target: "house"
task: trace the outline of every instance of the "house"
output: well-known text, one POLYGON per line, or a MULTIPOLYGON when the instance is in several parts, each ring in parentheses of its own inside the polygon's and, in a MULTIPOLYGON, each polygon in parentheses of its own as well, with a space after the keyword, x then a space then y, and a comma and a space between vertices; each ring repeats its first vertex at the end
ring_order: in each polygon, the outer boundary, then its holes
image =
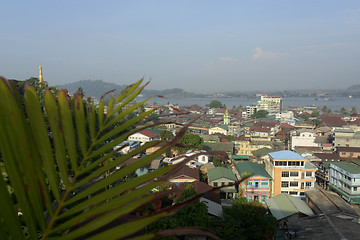
POLYGON ((235 164, 235 167, 240 177, 240 178, 248 174, 251 174, 251 177, 247 179, 246 183, 241 183, 242 194, 249 202, 256 201, 263 203, 270 198, 270 182, 272 178, 270 176, 266 171, 263 166, 257 163, 246 161, 247 162, 242 162, 235 164))
POLYGON ((144 143, 159 140, 159 134, 153 132, 147 129, 146 129, 139 132, 133 134, 128 137, 129 142, 130 141, 134 141, 144 143))
POLYGON ((359 147, 360 145, 360 134, 355 133, 352 129, 348 128, 335 128, 332 135, 334 140, 333 141, 333 146, 336 147, 359 147))
POLYGON ((343 147, 337 146, 336 149, 336 154, 337 152, 342 159, 346 158, 350 158, 359 159, 360 157, 360 147, 343 147))
POLYGON ((330 170, 329 171, 329 184, 330 188, 339 194, 343 198, 350 203, 355 204, 360 204, 360 161, 354 161, 352 162, 331 162, 329 166, 330 170))
POLYGON ((296 221, 296 219, 307 216, 314 216, 315 214, 307 204, 303 201, 295 197, 283 193, 266 200, 266 204, 272 215, 278 220, 280 225, 284 225, 284 222, 291 221, 296 221))
POLYGON ((119 149, 119 152, 123 153, 121 154, 126 154, 140 147, 140 143, 139 142, 131 141, 124 141, 113 148, 115 149, 113 150, 119 149))
POLYGON ((209 135, 216 134, 214 133, 219 133, 225 135, 225 136, 228 135, 228 126, 224 124, 224 125, 217 126, 209 129, 209 135))
POLYGON ((233 154, 234 150, 234 144, 231 142, 224 142, 214 143, 204 142, 203 145, 203 149, 207 151, 219 151, 224 152, 227 154, 228 158, 229 160, 233 154))
POLYGON ((218 190, 207 192, 208 191, 212 189, 212 187, 205 183, 198 181, 196 181, 191 183, 195 188, 196 193, 201 193, 208 192, 201 196, 200 201, 201 202, 202 202, 206 205, 208 210, 208 214, 211 216, 221 217, 222 215, 222 208, 219 189, 218 190))
POLYGON ((315 180, 315 173, 317 170, 317 168, 299 154, 295 152, 287 150, 280 151, 269 153, 269 159, 266 159, 265 164, 265 168, 273 180, 271 187, 271 195, 274 196, 284 193, 289 194, 293 196, 301 198, 305 198, 305 192, 310 190, 314 188, 315 180))
POLYGON ((250 128, 250 136, 253 137, 269 137, 270 135, 271 129, 267 128, 255 127, 254 126, 250 128))
POLYGON ((294 131, 293 131, 291 135, 291 149, 294 150, 296 146, 297 147, 319 147, 319 143, 315 143, 315 133, 313 130, 305 129, 299 129, 294 131))
POLYGON ((196 181, 198 181, 200 180, 200 176, 199 169, 195 168, 191 168, 185 165, 180 169, 174 173, 171 173, 171 175, 169 179, 169 182, 179 184, 181 183, 186 184, 196 181))
MULTIPOLYGON (((238 180, 237 179, 233 171, 229 169, 222 167, 215 167, 217 168, 208 169, 208 184, 211 186, 215 187, 226 186, 234 183, 238 180)), ((233 198, 237 193, 238 192, 235 186, 230 186, 228 187, 224 187, 220 189, 220 196, 222 199, 233 198)))

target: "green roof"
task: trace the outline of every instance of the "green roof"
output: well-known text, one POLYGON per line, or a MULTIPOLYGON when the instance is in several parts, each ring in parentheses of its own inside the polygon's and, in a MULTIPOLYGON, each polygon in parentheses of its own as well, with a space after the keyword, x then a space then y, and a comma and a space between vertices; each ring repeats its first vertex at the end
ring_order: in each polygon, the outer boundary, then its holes
POLYGON ((252 154, 256 157, 262 157, 266 155, 271 152, 273 152, 275 151, 271 149, 266 147, 263 147, 263 148, 253 151, 252 154))
POLYGON ((241 177, 244 173, 249 173, 253 175, 254 176, 260 176, 265 177, 271 179, 271 177, 267 172, 262 165, 258 164, 259 163, 252 162, 246 161, 248 162, 242 162, 235 164, 235 166, 241 177))
POLYGON ((249 156, 247 155, 233 155, 233 159, 236 160, 241 160, 245 159, 248 160, 249 158, 249 156))
POLYGON ((207 175, 208 173, 208 178, 209 182, 222 178, 225 178, 230 180, 237 181, 237 179, 235 175, 232 170, 222 167, 215 167, 217 168, 208 169, 207 175))
POLYGON ((222 124, 224 125, 217 126, 225 130, 228 130, 228 125, 222 124))
POLYGON ((203 149, 206 150, 222 151, 227 152, 233 153, 233 146, 235 145, 231 142, 221 142, 217 143, 205 142, 203 144, 203 149))
POLYGON ((332 162, 330 163, 350 173, 355 174, 360 174, 360 167, 357 165, 351 163, 345 162, 332 162))
POLYGON ((314 214, 312 210, 307 205, 304 201, 298 198, 291 196, 287 194, 280 194, 266 200, 266 203, 273 216, 278 220, 280 220, 287 217, 300 212, 308 216, 314 216, 314 214))

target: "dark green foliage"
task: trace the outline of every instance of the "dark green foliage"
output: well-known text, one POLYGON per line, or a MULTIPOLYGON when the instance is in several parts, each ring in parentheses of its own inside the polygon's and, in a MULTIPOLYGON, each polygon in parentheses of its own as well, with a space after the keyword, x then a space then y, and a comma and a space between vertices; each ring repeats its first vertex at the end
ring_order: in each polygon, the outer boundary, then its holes
POLYGON ((212 162, 213 163, 215 167, 224 167, 224 165, 221 161, 220 158, 219 158, 215 156, 214 155, 212 162))
POLYGON ((318 119, 313 119, 311 120, 316 126, 316 127, 320 126, 322 123, 322 121, 318 119))
POLYGON ((310 117, 315 117, 319 116, 319 111, 314 110, 311 114, 310 117))
POLYGON ((166 130, 162 130, 160 133, 160 139, 163 141, 169 141, 174 138, 174 136, 171 131, 166 130))
POLYGON ((195 148, 201 149, 204 141, 201 137, 195 134, 190 134, 188 133, 184 135, 179 142, 179 144, 188 146, 190 147, 185 147, 181 146, 176 148, 180 151, 186 151, 190 149, 195 148))
POLYGON ((268 215, 266 210, 260 203, 256 202, 249 202, 244 198, 240 198, 242 199, 234 200, 232 208, 223 208, 223 214, 224 220, 215 221, 211 223, 211 229, 213 229, 219 237, 225 240, 231 240, 235 239, 242 240, 252 239, 257 240, 264 240, 271 239, 276 234, 277 230, 277 221, 272 215, 268 215))
POLYGON ((251 114, 251 118, 255 119, 260 118, 264 118, 268 115, 268 111, 264 110, 260 110, 258 111, 252 115, 251 114))
MULTIPOLYGON (((207 227, 209 223, 209 219, 207 211, 207 206, 203 203, 197 200, 197 202, 186 207, 180 210, 173 215, 162 219, 152 224, 147 228, 148 232, 156 232, 167 229, 171 229, 188 226, 194 226, 207 227)), ((189 184, 184 190, 180 197, 176 202, 179 203, 183 201, 196 195, 196 192, 193 185, 189 184)))
POLYGON ((205 105, 210 108, 223 108, 226 106, 223 104, 218 100, 212 100, 209 104, 205 105))
POLYGON ((234 141, 234 136, 230 135, 226 136, 226 138, 227 140, 234 141))

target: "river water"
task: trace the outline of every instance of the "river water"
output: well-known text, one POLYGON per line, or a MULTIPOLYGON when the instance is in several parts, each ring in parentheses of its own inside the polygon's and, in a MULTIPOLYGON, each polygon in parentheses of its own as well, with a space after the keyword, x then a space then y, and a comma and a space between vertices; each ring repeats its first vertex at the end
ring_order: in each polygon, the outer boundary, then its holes
MULTIPOLYGON (((321 108, 325 106, 333 111, 336 110, 340 110, 343 106, 347 109, 351 109, 353 107, 360 108, 360 98, 354 98, 342 97, 334 98, 331 100, 315 100, 315 98, 309 98, 293 97, 291 98, 283 98, 283 108, 296 107, 315 106, 321 108)), ((149 103, 155 103, 159 105, 164 105, 169 103, 176 104, 180 106, 183 106, 196 104, 203 107, 208 104, 213 100, 218 100, 224 104, 230 109, 233 106, 237 106, 241 105, 244 107, 252 104, 256 104, 259 98, 254 98, 250 99, 244 98, 177 98, 154 98, 149 101, 149 103)))

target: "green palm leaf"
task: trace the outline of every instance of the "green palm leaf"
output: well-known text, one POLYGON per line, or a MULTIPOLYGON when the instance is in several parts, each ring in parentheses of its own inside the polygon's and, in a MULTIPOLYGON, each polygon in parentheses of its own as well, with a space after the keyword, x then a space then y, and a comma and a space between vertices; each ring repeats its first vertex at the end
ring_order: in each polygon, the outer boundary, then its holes
MULTIPOLYGON (((160 196, 150 192, 168 180, 165 175, 181 166, 168 166, 135 178, 131 176, 135 170, 146 165, 175 145, 180 138, 185 134, 187 125, 181 130, 175 139, 165 144, 154 153, 117 169, 117 165, 126 163, 128 159, 161 142, 155 141, 144 145, 126 155, 119 156, 114 147, 125 140, 131 134, 142 129, 132 129, 137 123, 150 115, 152 111, 144 112, 131 119, 125 119, 128 115, 143 105, 148 99, 123 111, 123 107, 137 97, 148 83, 141 86, 142 80, 128 87, 116 98, 110 98, 108 105, 103 98, 96 109, 93 103, 84 102, 80 94, 76 94, 73 98, 69 98, 65 90, 58 91, 57 97, 49 91, 44 92, 44 105, 40 103, 38 95, 33 87, 27 87, 22 103, 21 98, 7 80, 0 78, 0 150, 15 197, 11 198, 4 180, 0 178, 0 239, 25 239, 22 229, 27 228, 31 239, 38 239, 39 235, 43 239, 74 239, 85 236, 91 239, 118 239, 125 238, 139 231, 149 224, 168 214, 166 210, 119 225, 114 227, 113 221, 121 219, 134 218, 132 212, 160 196), (108 111, 104 115, 104 110, 107 105, 108 111)), ((155 234, 144 235, 143 239, 155 238, 155 234)))

